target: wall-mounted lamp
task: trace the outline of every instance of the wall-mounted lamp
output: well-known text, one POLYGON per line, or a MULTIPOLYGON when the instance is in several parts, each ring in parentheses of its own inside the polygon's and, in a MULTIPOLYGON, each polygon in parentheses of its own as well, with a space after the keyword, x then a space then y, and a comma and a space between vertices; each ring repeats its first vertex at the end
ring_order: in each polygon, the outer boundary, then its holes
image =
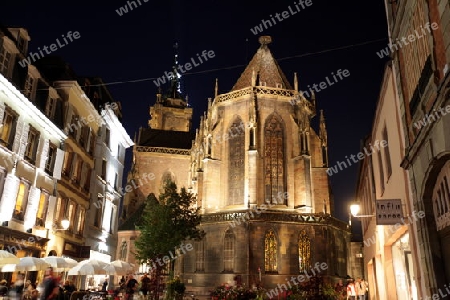
POLYGON ((63 219, 61 222, 61 224, 62 228, 57 228, 57 226, 58 225, 54 224, 53 229, 53 231, 66 230, 68 229, 70 225, 70 221, 67 219, 63 219))
POLYGON ((360 210, 360 204, 355 203, 350 205, 350 212, 353 217, 360 218, 369 217, 373 217, 376 215, 358 215, 358 214, 360 210))

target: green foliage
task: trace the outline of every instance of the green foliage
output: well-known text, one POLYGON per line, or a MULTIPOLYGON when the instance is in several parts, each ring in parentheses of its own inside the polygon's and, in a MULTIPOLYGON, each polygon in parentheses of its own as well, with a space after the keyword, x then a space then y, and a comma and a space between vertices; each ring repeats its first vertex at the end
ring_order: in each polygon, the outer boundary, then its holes
POLYGON ((175 277, 167 282, 167 288, 169 293, 173 295, 177 295, 175 294, 181 295, 185 293, 186 287, 184 283, 182 282, 181 281, 179 277, 175 277))
POLYGON ((149 194, 146 200, 146 205, 143 213, 142 220, 136 229, 141 232, 135 243, 137 251, 136 255, 139 260, 147 262, 154 261, 158 258, 168 255, 170 250, 173 254, 176 248, 185 240, 200 240, 204 235, 203 230, 198 229, 202 217, 198 213, 200 208, 194 208, 195 200, 194 196, 184 188, 178 193, 176 183, 167 180, 164 187, 164 191, 157 199, 153 193, 149 194))

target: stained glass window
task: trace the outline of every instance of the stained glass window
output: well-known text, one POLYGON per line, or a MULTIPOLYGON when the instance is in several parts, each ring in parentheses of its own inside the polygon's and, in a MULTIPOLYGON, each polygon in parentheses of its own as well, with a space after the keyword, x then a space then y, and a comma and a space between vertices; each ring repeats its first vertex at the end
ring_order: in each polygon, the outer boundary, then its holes
POLYGON ((265 159, 265 202, 275 204, 286 204, 284 203, 279 203, 280 200, 279 193, 285 193, 284 172, 284 162, 283 131, 281 122, 273 115, 271 115, 266 122, 265 129, 264 155, 265 159))
POLYGON ((277 242, 276 237, 273 230, 270 230, 266 233, 265 238, 265 272, 277 272, 277 242))
POLYGON ((224 271, 231 272, 233 271, 234 263, 234 235, 231 230, 227 230, 225 234, 224 241, 224 271))
POLYGON ((311 243, 308 235, 305 230, 302 230, 299 235, 298 247, 299 259, 299 271, 302 272, 310 268, 311 266, 311 243))
POLYGON ((245 143, 245 137, 242 126, 243 122, 240 118, 236 118, 230 127, 227 133, 229 136, 229 182, 229 186, 228 205, 244 204, 244 171, 245 173, 244 164, 244 159, 245 151, 244 147, 245 143))

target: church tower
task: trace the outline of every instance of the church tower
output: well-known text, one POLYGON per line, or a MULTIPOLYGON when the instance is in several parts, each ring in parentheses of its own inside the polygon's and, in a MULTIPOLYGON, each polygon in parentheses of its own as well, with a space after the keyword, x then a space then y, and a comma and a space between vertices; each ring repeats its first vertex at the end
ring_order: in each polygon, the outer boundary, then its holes
POLYGON ((201 295, 207 295, 211 289, 224 283, 238 281, 248 286, 257 285, 270 289, 285 283, 287 278, 308 274, 309 278, 318 275, 324 278, 336 276, 345 277, 349 273, 347 266, 350 238, 350 229, 348 224, 333 217, 334 208, 329 178, 326 172, 328 165, 327 133, 324 114, 320 112, 318 133, 310 124, 317 113, 316 97, 299 90, 297 74, 293 74, 293 86, 289 81, 274 58, 269 48, 271 37, 261 35, 259 48, 232 88, 228 93, 219 94, 217 79, 213 98, 208 99, 208 105, 193 136, 188 132, 191 113, 186 101, 177 93, 175 76, 168 94, 158 93, 156 103, 150 110, 150 128, 141 130, 134 153, 136 174, 153 173, 156 178, 139 189, 142 198, 151 192, 158 193, 162 179, 171 176, 180 188, 184 186, 197 196, 197 206, 201 207, 202 222, 201 227, 207 234, 201 241, 190 241, 194 249, 175 259, 175 275, 179 275, 189 290, 201 295), (317 265, 324 266, 319 272, 310 270, 317 265))

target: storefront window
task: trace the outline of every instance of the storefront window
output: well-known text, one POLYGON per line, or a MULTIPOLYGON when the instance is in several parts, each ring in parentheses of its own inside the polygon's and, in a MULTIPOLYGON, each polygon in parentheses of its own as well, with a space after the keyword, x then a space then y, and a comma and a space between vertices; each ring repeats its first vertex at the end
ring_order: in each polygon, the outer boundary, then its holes
POLYGON ((416 283, 414 279, 414 269, 411 251, 409 241, 409 233, 406 233, 399 238, 392 246, 392 254, 395 277, 396 283, 397 299, 412 299, 417 300, 417 292, 416 283))

